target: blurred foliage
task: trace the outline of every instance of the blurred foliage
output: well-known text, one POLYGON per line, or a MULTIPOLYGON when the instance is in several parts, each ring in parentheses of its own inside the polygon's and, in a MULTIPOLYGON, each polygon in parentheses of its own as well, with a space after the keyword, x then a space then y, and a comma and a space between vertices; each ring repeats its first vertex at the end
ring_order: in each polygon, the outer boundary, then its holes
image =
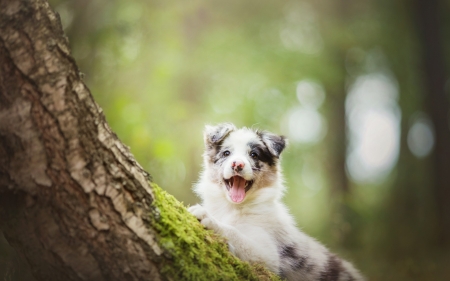
MULTIPOLYGON (((152 174, 153 180, 186 205, 199 202, 190 189, 201 168, 203 146, 202 131, 205 124, 232 122, 238 126, 256 127, 287 135, 291 140, 282 162, 288 189, 285 200, 301 228, 356 264, 370 280, 446 280, 450 274, 450 256, 447 250, 437 247, 434 240, 435 214, 430 182, 430 156, 416 158, 408 148, 406 139, 413 115, 424 110, 418 37, 411 2, 399 0, 334 1, 328 0, 279 1, 269 0, 226 1, 60 0, 50 0, 51 5, 59 12, 75 58, 95 99, 104 110, 107 120, 122 141, 127 144, 141 165, 152 174), (381 73, 398 95, 390 100, 399 127, 392 167, 371 181, 358 181, 350 175, 349 167, 329 159, 345 159, 352 148, 345 145, 358 137, 347 124, 336 122, 336 116, 351 118, 345 103, 347 94, 361 76, 381 73), (336 174, 343 176, 342 189, 334 188, 338 180, 336 174), (347 113, 335 110, 340 103, 347 113), (306 86, 306 92, 300 89, 299 82, 306 86), (333 145, 340 140, 345 146, 333 145)), ((443 34, 450 34, 450 22, 447 16, 442 23, 443 34)), ((448 11, 449 3, 441 3, 443 11, 448 11)), ((449 46, 450 36, 444 36, 444 42, 449 46)), ((448 52, 444 59, 449 66, 448 52)))

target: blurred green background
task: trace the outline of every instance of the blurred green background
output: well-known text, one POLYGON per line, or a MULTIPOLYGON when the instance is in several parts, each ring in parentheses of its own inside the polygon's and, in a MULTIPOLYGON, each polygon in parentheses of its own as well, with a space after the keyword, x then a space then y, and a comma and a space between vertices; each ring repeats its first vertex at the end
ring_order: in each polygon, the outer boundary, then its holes
MULTIPOLYGON (((51 0, 50 4, 60 15, 75 58, 95 99, 104 110, 107 120, 122 141, 129 146, 139 162, 152 176, 154 181, 187 205, 199 202, 191 190, 201 168, 203 146, 202 131, 205 124, 232 122, 238 126, 261 128, 287 136, 290 144, 283 154, 282 163, 288 189, 285 200, 301 228, 356 265, 371 280, 450 280, 450 223, 450 177, 445 173, 450 155, 448 100, 450 91, 449 67, 450 31, 450 2, 391 0, 216 1, 72 0, 51 0)), ((4 241, 0 245, 0 262, 4 280, 31 280, 12 251, 4 241)))

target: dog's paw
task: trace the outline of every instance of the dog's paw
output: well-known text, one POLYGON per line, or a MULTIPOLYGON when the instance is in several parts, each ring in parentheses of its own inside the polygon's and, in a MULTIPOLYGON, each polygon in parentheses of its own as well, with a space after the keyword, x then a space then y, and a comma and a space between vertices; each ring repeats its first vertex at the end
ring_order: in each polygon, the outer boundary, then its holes
POLYGON ((211 216, 208 213, 204 207, 198 204, 188 208, 188 211, 196 217, 200 222, 203 225, 207 228, 213 230, 217 232, 219 232, 219 226, 216 220, 211 216))
POLYGON ((188 208, 188 211, 196 217, 197 217, 197 219, 201 221, 203 219, 207 216, 208 216, 207 212, 204 208, 204 207, 198 204, 195 205, 188 208))

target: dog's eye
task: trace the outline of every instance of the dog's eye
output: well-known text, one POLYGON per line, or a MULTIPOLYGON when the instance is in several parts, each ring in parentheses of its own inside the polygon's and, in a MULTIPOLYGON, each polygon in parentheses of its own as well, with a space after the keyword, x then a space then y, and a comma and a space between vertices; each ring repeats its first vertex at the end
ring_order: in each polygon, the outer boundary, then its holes
POLYGON ((230 151, 227 150, 223 152, 223 156, 225 156, 225 157, 230 155, 230 151))
POLYGON ((251 152, 250 155, 253 159, 256 159, 258 156, 258 154, 254 152, 251 152))

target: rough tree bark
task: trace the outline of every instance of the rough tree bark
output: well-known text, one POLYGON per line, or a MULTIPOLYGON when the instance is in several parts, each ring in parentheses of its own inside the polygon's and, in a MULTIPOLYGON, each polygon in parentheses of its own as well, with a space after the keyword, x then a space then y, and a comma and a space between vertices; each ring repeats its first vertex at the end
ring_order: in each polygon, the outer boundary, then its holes
POLYGON ((276 279, 260 266, 251 266, 231 256, 219 238, 204 230, 194 217, 188 214, 183 206, 150 181, 149 177, 107 125, 101 110, 82 81, 76 64, 70 54, 67 39, 63 33, 59 17, 44 0, 0 0, 0 228, 11 245, 25 256, 37 280, 239 280, 276 279))

